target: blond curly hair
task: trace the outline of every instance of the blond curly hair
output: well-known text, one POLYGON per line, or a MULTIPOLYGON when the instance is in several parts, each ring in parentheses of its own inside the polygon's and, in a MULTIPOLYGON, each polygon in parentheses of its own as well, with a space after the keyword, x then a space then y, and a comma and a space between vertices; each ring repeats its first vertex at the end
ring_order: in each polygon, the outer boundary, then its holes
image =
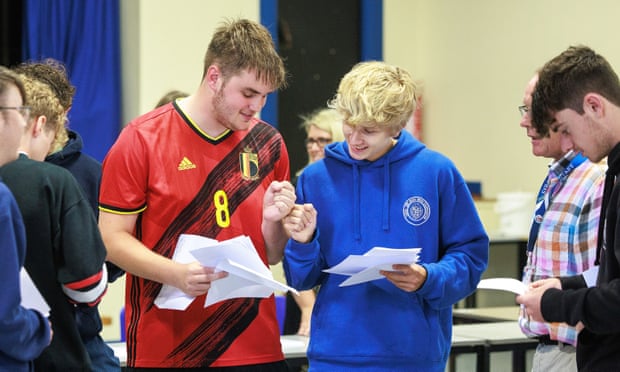
POLYGON ((389 128, 396 130, 403 129, 416 108, 416 85, 411 75, 405 69, 377 61, 369 61, 356 64, 341 80, 336 95, 329 103, 329 107, 336 108, 343 116, 344 121, 348 126, 377 127, 389 128))
POLYGON ((50 153, 54 153, 54 145, 60 143, 64 144, 67 139, 67 134, 65 129, 66 113, 64 108, 61 104, 59 100, 48 85, 24 74, 19 74, 24 84, 28 104, 31 108, 30 115, 31 119, 27 124, 27 128, 30 128, 36 118, 43 116, 47 117, 44 129, 47 132, 53 131, 55 136, 50 153))

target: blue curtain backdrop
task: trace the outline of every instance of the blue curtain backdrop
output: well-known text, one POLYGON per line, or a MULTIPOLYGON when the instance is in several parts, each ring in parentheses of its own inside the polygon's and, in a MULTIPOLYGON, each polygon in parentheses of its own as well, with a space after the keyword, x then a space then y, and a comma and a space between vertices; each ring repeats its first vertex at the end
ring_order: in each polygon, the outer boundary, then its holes
MULTIPOLYGON (((278 0, 260 0, 260 21, 270 32, 277 48, 279 43, 278 38, 278 0)), ((261 119, 277 128, 278 128, 278 92, 276 91, 268 95, 267 101, 260 114, 261 119)))
POLYGON ((23 61, 38 60, 50 57, 63 62, 66 66, 70 78, 77 91, 69 115, 69 127, 80 133, 84 141, 84 152, 101 161, 115 140, 121 128, 121 79, 119 26, 120 18, 118 0, 24 0, 23 61))

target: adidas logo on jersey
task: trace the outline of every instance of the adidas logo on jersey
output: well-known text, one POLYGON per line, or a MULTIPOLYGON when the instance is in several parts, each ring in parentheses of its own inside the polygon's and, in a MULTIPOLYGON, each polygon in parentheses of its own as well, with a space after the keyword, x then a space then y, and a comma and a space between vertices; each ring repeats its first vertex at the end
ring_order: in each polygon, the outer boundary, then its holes
POLYGON ((187 157, 184 157, 181 161, 178 166, 178 170, 180 171, 192 169, 196 168, 196 165, 191 162, 187 157))

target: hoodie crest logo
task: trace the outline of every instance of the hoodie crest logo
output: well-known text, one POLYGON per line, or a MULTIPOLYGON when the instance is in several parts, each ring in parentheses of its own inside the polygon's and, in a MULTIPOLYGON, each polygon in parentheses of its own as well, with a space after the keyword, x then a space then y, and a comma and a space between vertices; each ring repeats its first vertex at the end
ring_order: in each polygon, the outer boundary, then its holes
POLYGON ((408 198, 403 206, 403 216, 406 221, 410 224, 414 226, 419 226, 425 223, 429 219, 431 211, 429 203, 425 199, 421 197, 416 196, 408 198))

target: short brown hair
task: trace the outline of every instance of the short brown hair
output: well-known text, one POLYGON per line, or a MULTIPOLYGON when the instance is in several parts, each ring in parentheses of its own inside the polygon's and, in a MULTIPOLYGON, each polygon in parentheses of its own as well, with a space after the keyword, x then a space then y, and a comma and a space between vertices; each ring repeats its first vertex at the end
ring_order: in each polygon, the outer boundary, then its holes
POLYGON ((617 75, 607 60, 587 46, 572 46, 546 63, 540 71, 538 82, 532 96, 532 122, 535 129, 542 135, 546 135, 556 112, 566 109, 570 109, 583 115, 583 99, 587 93, 598 93, 614 104, 620 106, 620 82, 617 75))
POLYGON ((277 52, 271 35, 265 27, 251 20, 240 19, 238 20, 228 20, 215 30, 204 58, 204 64, 203 79, 209 66, 214 64, 219 67, 225 79, 238 74, 244 70, 254 71, 258 79, 267 84, 275 90, 286 87, 286 74, 284 64, 277 52))

